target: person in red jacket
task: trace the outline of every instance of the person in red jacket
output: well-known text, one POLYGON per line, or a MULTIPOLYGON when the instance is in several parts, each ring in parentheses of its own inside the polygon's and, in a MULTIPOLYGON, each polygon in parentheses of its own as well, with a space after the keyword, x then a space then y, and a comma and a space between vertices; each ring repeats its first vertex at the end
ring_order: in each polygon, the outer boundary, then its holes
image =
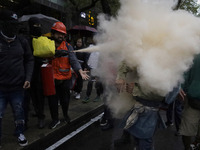
POLYGON ((52 26, 51 31, 52 40, 54 40, 55 41, 56 53, 59 51, 67 51, 65 52, 69 54, 68 55, 59 57, 55 57, 52 61, 52 65, 54 74, 54 78, 56 91, 56 95, 50 96, 49 99, 49 104, 52 121, 49 126, 50 130, 51 129, 55 128, 59 123, 60 125, 60 121, 58 117, 58 98, 60 101, 63 113, 64 119, 68 124, 70 121, 70 119, 68 115, 68 111, 70 96, 70 80, 72 76, 71 70, 71 66, 74 71, 75 71, 79 72, 82 78, 85 80, 89 79, 89 75, 88 77, 87 72, 82 70, 77 58, 76 58, 75 54, 71 45, 65 41, 65 37, 67 33, 65 25, 61 22, 57 22, 52 26))

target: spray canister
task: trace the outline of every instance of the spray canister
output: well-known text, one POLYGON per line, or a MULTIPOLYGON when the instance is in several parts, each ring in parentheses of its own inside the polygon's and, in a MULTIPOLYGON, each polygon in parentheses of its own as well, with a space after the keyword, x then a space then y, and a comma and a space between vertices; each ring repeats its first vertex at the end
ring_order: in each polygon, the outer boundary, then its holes
POLYGON ((48 63, 45 63, 41 65, 41 72, 42 78, 43 90, 43 94, 46 96, 54 95, 56 94, 55 87, 54 79, 53 74, 53 70, 52 65, 48 63))

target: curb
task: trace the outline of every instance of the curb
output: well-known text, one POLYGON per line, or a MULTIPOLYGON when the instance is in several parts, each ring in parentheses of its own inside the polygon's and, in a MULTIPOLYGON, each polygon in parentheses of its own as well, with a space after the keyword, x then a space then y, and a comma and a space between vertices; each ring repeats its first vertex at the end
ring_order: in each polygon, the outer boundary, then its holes
POLYGON ((98 107, 79 117, 73 120, 72 121, 70 124, 67 124, 60 127, 54 131, 50 133, 44 137, 41 138, 27 145, 26 147, 22 148, 22 150, 43 150, 47 148, 53 144, 57 141, 73 131, 87 122, 92 118, 102 113, 104 109, 104 105, 103 104, 98 107))

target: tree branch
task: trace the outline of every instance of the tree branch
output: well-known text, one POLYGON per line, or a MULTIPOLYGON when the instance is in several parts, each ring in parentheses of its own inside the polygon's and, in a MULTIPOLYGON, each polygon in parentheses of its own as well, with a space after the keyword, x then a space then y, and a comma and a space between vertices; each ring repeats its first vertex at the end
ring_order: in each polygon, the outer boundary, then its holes
POLYGON ((91 4, 82 8, 81 8, 77 11, 82 12, 89 9, 94 7, 99 0, 92 0, 91 4))

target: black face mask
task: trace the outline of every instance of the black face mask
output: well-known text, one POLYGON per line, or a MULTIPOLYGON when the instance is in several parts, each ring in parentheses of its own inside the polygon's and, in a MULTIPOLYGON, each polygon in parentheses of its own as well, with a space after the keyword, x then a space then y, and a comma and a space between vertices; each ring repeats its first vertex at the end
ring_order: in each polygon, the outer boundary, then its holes
POLYGON ((30 29, 30 33, 33 37, 34 36, 38 37, 42 35, 42 31, 41 27, 37 27, 31 26, 30 29))
POLYGON ((2 31, 5 36, 6 34, 6 36, 11 38, 18 34, 19 26, 20 25, 16 22, 13 22, 5 21, 2 26, 2 31))

